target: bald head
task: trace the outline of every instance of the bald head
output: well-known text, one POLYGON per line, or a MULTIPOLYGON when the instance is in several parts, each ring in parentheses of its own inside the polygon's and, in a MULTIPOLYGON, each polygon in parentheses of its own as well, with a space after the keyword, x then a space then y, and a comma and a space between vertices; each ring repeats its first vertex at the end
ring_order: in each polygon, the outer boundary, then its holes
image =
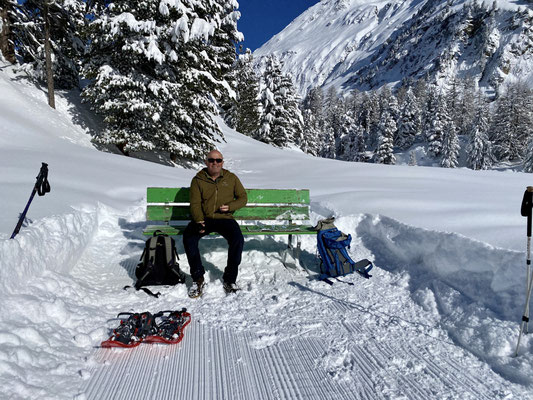
POLYGON ((208 173, 213 180, 219 177, 223 166, 223 158, 222 153, 217 150, 213 150, 208 153, 205 161, 207 168, 208 173))

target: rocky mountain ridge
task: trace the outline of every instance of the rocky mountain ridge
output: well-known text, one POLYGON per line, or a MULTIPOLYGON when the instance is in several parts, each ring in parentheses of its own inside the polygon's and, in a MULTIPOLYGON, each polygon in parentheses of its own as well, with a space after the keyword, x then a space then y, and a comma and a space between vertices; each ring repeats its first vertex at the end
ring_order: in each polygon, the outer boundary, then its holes
POLYGON ((507 82, 524 81, 533 87, 533 5, 527 2, 497 0, 490 3, 468 0, 405 0, 391 1, 323 0, 303 13, 282 31, 254 53, 257 63, 264 57, 274 53, 282 61, 284 71, 291 73, 298 91, 304 96, 310 88, 335 86, 339 90, 346 93, 354 89, 364 90, 378 88, 386 84, 397 84, 406 79, 414 80, 425 78, 431 82, 446 84, 457 78, 474 77, 480 86, 490 93, 499 91, 507 82))

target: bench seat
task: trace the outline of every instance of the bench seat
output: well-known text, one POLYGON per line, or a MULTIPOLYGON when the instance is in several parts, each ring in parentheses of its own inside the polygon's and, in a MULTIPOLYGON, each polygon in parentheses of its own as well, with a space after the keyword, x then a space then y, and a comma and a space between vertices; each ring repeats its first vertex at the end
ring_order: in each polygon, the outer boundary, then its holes
MULTIPOLYGON (((239 222, 243 235, 298 235, 317 234, 309 222, 310 197, 308 189, 246 189, 248 198, 248 205, 234 212, 234 218, 239 222)), ((188 187, 182 188, 172 188, 151 187, 147 189, 147 220, 159 223, 146 226, 143 235, 152 235, 157 229, 168 235, 182 235, 189 221, 191 220, 189 198, 190 191, 188 187)), ((217 235, 215 232, 210 235, 217 235)))
MULTIPOLYGON (((243 235, 298 235, 311 234, 316 235, 317 231, 310 225, 246 225, 241 224, 240 227, 243 235)), ((148 225, 144 231, 144 235, 152 235, 157 229, 170 236, 177 235, 182 235, 186 228, 186 225, 148 225)), ((218 235, 214 232, 209 235, 218 235)))
MULTIPOLYGON (((287 258, 290 252, 294 260, 308 270, 300 261, 301 247, 301 235, 316 235, 316 231, 310 223, 310 195, 308 189, 246 189, 248 202, 246 206, 234 212, 233 216, 238 221, 243 235, 288 235, 288 246, 282 253, 282 264, 288 268, 287 258), (293 246, 293 236, 297 236, 297 246, 293 246)), ((152 235, 157 229, 170 236, 183 235, 187 225, 191 219, 189 199, 190 191, 188 187, 177 188, 148 187, 147 192, 147 221, 157 222, 146 227, 143 232, 144 235, 152 235)), ((219 235, 214 232, 209 235, 219 235)))

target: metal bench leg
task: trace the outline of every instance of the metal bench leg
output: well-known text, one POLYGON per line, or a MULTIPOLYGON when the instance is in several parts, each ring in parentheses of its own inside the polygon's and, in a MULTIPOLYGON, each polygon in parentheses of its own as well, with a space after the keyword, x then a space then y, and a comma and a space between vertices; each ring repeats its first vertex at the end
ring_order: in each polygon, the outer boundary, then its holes
MULTIPOLYGON (((283 252, 282 258, 282 262, 285 267, 285 268, 289 269, 288 265, 287 260, 288 255, 290 254, 293 259, 295 259, 294 252, 294 248, 292 242, 292 235, 289 234, 288 241, 288 245, 287 247, 283 252)), ((296 264, 290 263, 292 265, 297 268, 296 264)))
POLYGON ((282 261, 283 265, 288 269, 287 260, 287 256, 290 251, 291 255, 295 262, 294 266, 301 270, 305 270, 309 275, 310 273, 306 266, 301 260, 301 239, 298 235, 296 249, 293 245, 292 240, 293 235, 289 235, 288 246, 286 250, 284 251, 282 261))
POLYGON ((296 249, 297 250, 293 251, 293 255, 295 259, 298 263, 302 269, 306 271, 308 275, 311 275, 310 272, 305 264, 301 258, 301 236, 298 236, 297 244, 296 249))
POLYGON ((287 257, 290 250, 292 253, 292 235, 289 235, 288 244, 287 248, 283 251, 282 258, 282 262, 284 266, 284 267, 288 269, 287 261, 287 257))

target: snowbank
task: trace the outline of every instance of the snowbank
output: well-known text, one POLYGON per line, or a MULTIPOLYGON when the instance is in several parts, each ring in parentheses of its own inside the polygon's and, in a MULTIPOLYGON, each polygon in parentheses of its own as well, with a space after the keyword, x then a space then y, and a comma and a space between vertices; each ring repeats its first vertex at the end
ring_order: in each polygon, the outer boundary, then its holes
POLYGON ((470 301, 481 304, 491 310, 500 318, 514 321, 519 320, 525 299, 525 259, 523 253, 494 247, 485 243, 470 239, 459 234, 434 231, 408 226, 388 217, 379 215, 363 215, 356 228, 360 243, 374 254, 376 263, 383 269, 393 272, 410 271, 410 285, 413 292, 429 286, 434 282, 439 281, 458 291, 470 301))
POLYGON ((22 229, 14 239, 0 239, 0 288, 12 293, 16 292, 18 287, 25 284, 31 279, 40 277, 45 271, 68 274, 78 261, 94 234, 98 226, 98 213, 97 209, 84 208, 72 213, 49 217, 39 220, 27 227, 22 229))

